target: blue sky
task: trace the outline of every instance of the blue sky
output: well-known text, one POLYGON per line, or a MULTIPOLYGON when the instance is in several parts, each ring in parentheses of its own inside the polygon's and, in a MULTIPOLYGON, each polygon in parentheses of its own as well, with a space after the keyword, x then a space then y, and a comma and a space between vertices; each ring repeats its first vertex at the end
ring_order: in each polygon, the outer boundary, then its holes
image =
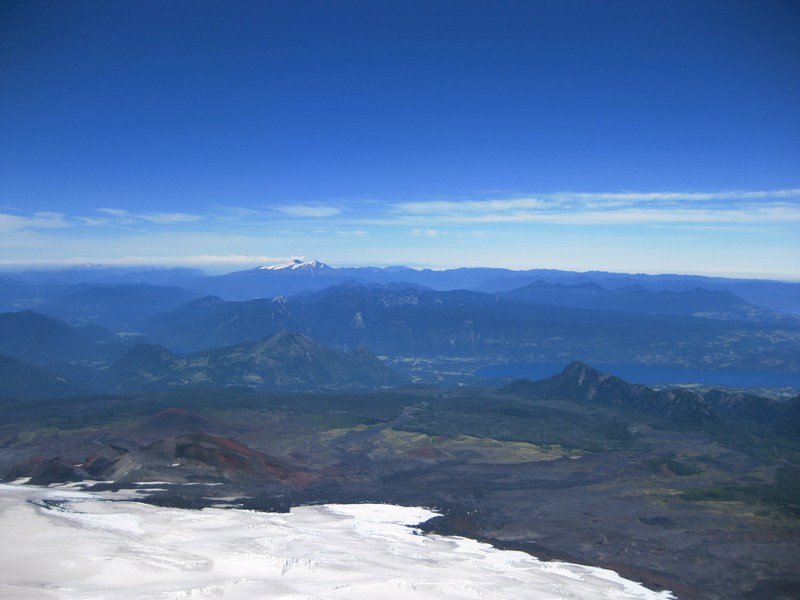
POLYGON ((765 0, 757 2, 469 2, 6 2, 0 5, 0 264, 81 262, 190 264, 228 271, 299 254, 337 264, 404 264, 439 267, 469 265, 746 274, 800 279, 800 4, 765 0))

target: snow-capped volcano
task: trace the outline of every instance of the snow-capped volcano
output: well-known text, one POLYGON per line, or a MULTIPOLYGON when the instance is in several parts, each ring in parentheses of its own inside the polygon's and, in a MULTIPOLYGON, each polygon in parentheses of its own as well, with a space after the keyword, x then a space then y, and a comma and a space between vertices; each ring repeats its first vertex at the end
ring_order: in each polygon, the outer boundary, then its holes
POLYGON ((345 268, 341 269, 332 267, 315 259, 309 260, 301 256, 295 256, 285 262, 269 264, 212 278, 213 284, 205 288, 208 292, 230 299, 247 299, 272 297, 277 295, 288 296, 316 291, 343 282, 347 278, 349 270, 345 268))
POLYGON ((288 262, 258 267, 259 270, 268 270, 272 271, 291 270, 314 271, 318 272, 329 271, 333 271, 334 269, 328 265, 317 260, 316 259, 308 260, 303 257, 292 257, 288 262))

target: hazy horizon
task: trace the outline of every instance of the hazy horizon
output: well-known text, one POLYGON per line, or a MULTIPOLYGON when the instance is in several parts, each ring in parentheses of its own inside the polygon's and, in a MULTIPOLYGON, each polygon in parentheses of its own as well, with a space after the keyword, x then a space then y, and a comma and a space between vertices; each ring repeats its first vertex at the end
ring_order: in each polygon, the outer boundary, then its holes
MULTIPOLYGON (((458 269, 503 269, 520 272, 531 270, 547 270, 582 273, 601 272, 616 274, 645 275, 671 275, 713 277, 737 279, 757 279, 790 282, 800 282, 800 274, 692 271, 652 271, 628 271, 605 268, 582 269, 541 265, 514 268, 500 264, 475 264, 445 265, 406 263, 380 264, 366 262, 362 264, 340 263, 309 257, 308 260, 317 260, 333 268, 378 268, 383 269, 404 267, 419 270, 444 271, 458 269)), ((264 260, 248 260, 232 262, 225 265, 192 261, 158 264, 153 263, 121 261, 77 262, 0 262, 0 273, 10 273, 32 271, 53 271, 72 268, 109 268, 155 270, 182 269, 183 268, 199 270, 210 276, 227 274, 268 265, 282 264, 294 258, 307 258, 299 255, 283 257, 256 257, 264 260)))

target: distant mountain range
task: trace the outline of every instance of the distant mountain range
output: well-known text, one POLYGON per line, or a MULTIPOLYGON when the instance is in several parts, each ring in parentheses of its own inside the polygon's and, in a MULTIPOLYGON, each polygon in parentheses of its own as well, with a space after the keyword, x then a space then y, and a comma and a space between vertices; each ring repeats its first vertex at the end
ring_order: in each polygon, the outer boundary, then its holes
POLYGON ((83 393, 157 391, 184 386, 219 388, 238 386, 265 389, 305 390, 328 388, 346 389, 403 384, 405 380, 368 351, 361 349, 345 352, 322 346, 304 335, 282 331, 257 341, 181 355, 154 344, 127 344, 100 327, 72 327, 62 322, 30 312, 0 314, 0 333, 7 333, 0 340, 0 346, 7 354, 0 354, 0 398, 28 398, 76 395, 83 393))
MULTIPOLYGON (((731 321, 674 314, 652 314, 560 306, 515 300, 503 296, 464 291, 443 292, 415 289, 387 289, 348 284, 303 297, 226 302, 216 297, 202 298, 143 322, 141 330, 148 338, 175 351, 186 352, 256 340, 281 330, 301 332, 327 345, 343 348, 364 347, 379 355, 415 358, 457 357, 491 361, 566 362, 571 359, 714 369, 746 368, 756 371, 795 372, 800 369, 800 326, 793 317, 778 317, 775 323, 770 310, 767 322, 731 321)), ((742 311, 744 319, 752 316, 751 307, 722 293, 720 311, 742 311)))
POLYGON ((324 347, 302 334, 279 332, 262 340, 185 355, 177 355, 160 346, 138 345, 98 374, 101 389, 118 392, 155 391, 184 386, 217 387, 239 386, 261 388, 303 389, 330 387, 377 387, 402 383, 403 379, 366 350, 358 349, 351 352, 343 352, 324 347))
POLYGON ((690 275, 658 275, 613 273, 600 271, 578 272, 547 269, 515 270, 499 268, 461 268, 441 270, 417 269, 402 266, 386 267, 332 267, 320 261, 297 258, 282 264, 268 265, 218 276, 206 276, 198 269, 155 269, 89 266, 48 270, 8 271, 0 279, 0 310, 19 310, 33 307, 37 299, 47 299, 69 291, 69 286, 81 284, 99 285, 140 284, 183 287, 201 295, 215 295, 230 300, 243 300, 281 295, 286 296, 310 293, 348 282, 385 284, 401 282, 440 291, 463 289, 491 293, 508 292, 538 282, 567 286, 594 283, 607 290, 636 287, 654 291, 684 292, 700 289, 733 293, 748 303, 780 312, 800 314, 800 283, 752 279, 739 279, 690 275), (27 304, 9 304, 21 295, 26 296, 27 304))
POLYGON ((82 283, 74 284, 60 283, 50 284, 28 283, 6 278, 0 278, 0 312, 12 312, 31 310, 64 320, 74 325, 98 324, 115 329, 124 329, 144 319, 164 311, 170 310, 202 295, 201 293, 180 287, 156 285, 144 283, 82 283))
POLYGON ((193 287, 227 299, 244 299, 308 293, 346 282, 371 283, 389 283, 401 281, 441 291, 463 289, 494 293, 510 291, 537 282, 566 285, 594 283, 608 289, 638 286, 652 290, 680 292, 703 288, 708 290, 727 291, 738 295, 748 302, 778 311, 800 314, 800 283, 788 283, 764 280, 732 279, 685 275, 657 275, 609 273, 597 271, 582 273, 544 269, 517 271, 499 268, 462 268, 442 270, 416 269, 401 266, 381 268, 369 267, 352 267, 334 268, 316 260, 297 259, 286 265, 271 265, 215 277, 192 280, 193 287))
POLYGON ((5 279, 32 285, 75 285, 80 284, 113 285, 124 284, 177 285, 190 279, 206 276, 202 270, 190 268, 163 268, 142 266, 138 267, 129 267, 106 265, 87 264, 60 268, 18 269, 6 271, 0 274, 5 279))
MULTIPOLYGON (((539 283, 510 293, 488 294, 464 290, 446 291, 378 284, 345 284, 304 296, 228 301, 212 296, 197 299, 126 325, 121 335, 96 325, 74 325, 31 311, 0 313, 0 354, 48 367, 72 380, 81 379, 74 366, 109 366, 138 343, 158 344, 167 353, 190 354, 256 342, 282 332, 296 332, 341 352, 364 348, 377 355, 403 359, 468 359, 486 364, 501 362, 565 362, 584 359, 596 363, 643 364, 665 367, 783 373, 800 372, 800 324, 797 318, 753 306, 724 291, 653 292, 642 288, 607 290, 588 283, 575 286, 539 283), (561 307, 554 302, 583 305, 561 307)), ((84 292, 99 303, 110 301, 105 309, 89 304, 94 312, 116 319, 125 314, 118 302, 121 297, 142 304, 147 302, 138 292, 162 297, 169 307, 183 294, 170 287, 123 288, 116 294, 104 287, 84 292)), ((131 314, 147 314, 132 307, 131 314)))
POLYGON ((675 314, 729 320, 800 323, 800 318, 786 315, 780 312, 753 305, 729 291, 697 288, 679 291, 649 289, 639 285, 607 289, 593 282, 571 284, 549 283, 540 280, 525 286, 497 294, 502 298, 533 303, 605 310, 612 310, 650 314, 675 314))
POLYGON ((318 261, 299 259, 209 278, 193 270, 132 270, 88 267, 71 270, 20 272, 0 279, 0 312, 0 355, 42 367, 69 382, 96 382, 95 389, 118 390, 168 387, 207 379, 212 385, 354 385, 357 380, 368 386, 390 380, 355 365, 352 354, 360 348, 401 362, 453 360, 487 364, 509 362, 537 363, 585 360, 594 363, 632 364, 717 371, 745 370, 760 373, 800 373, 800 317, 750 302, 731 291, 738 288, 769 296, 772 290, 789 305, 800 284, 712 278, 470 268, 437 271, 406 268, 335 268, 318 261), (281 333, 292 332, 352 359, 347 368, 359 373, 340 377, 332 354, 326 355, 332 370, 325 375, 291 372, 297 365, 274 363, 275 372, 245 379, 260 359, 258 350, 243 348, 281 333), (238 348, 254 362, 246 368, 219 349, 238 348), (134 366, 128 372, 118 363, 125 354, 134 366), (106 381, 85 374, 105 369, 106 381))

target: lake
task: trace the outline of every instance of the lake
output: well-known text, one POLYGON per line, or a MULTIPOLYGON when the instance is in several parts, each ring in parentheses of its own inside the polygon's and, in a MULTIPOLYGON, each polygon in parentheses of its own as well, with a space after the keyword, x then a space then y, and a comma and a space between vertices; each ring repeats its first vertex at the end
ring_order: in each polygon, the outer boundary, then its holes
MULTIPOLYGON (((629 382, 649 385, 694 383, 705 385, 716 385, 725 387, 760 388, 769 387, 780 388, 785 387, 800 388, 800 373, 773 373, 738 371, 715 371, 696 369, 676 368, 636 364, 592 363, 591 366, 601 371, 613 374, 629 382)), ((491 365, 479 369, 476 373, 479 377, 492 378, 516 378, 543 379, 556 374, 567 366, 567 362, 550 362, 546 363, 512 363, 491 365)))

